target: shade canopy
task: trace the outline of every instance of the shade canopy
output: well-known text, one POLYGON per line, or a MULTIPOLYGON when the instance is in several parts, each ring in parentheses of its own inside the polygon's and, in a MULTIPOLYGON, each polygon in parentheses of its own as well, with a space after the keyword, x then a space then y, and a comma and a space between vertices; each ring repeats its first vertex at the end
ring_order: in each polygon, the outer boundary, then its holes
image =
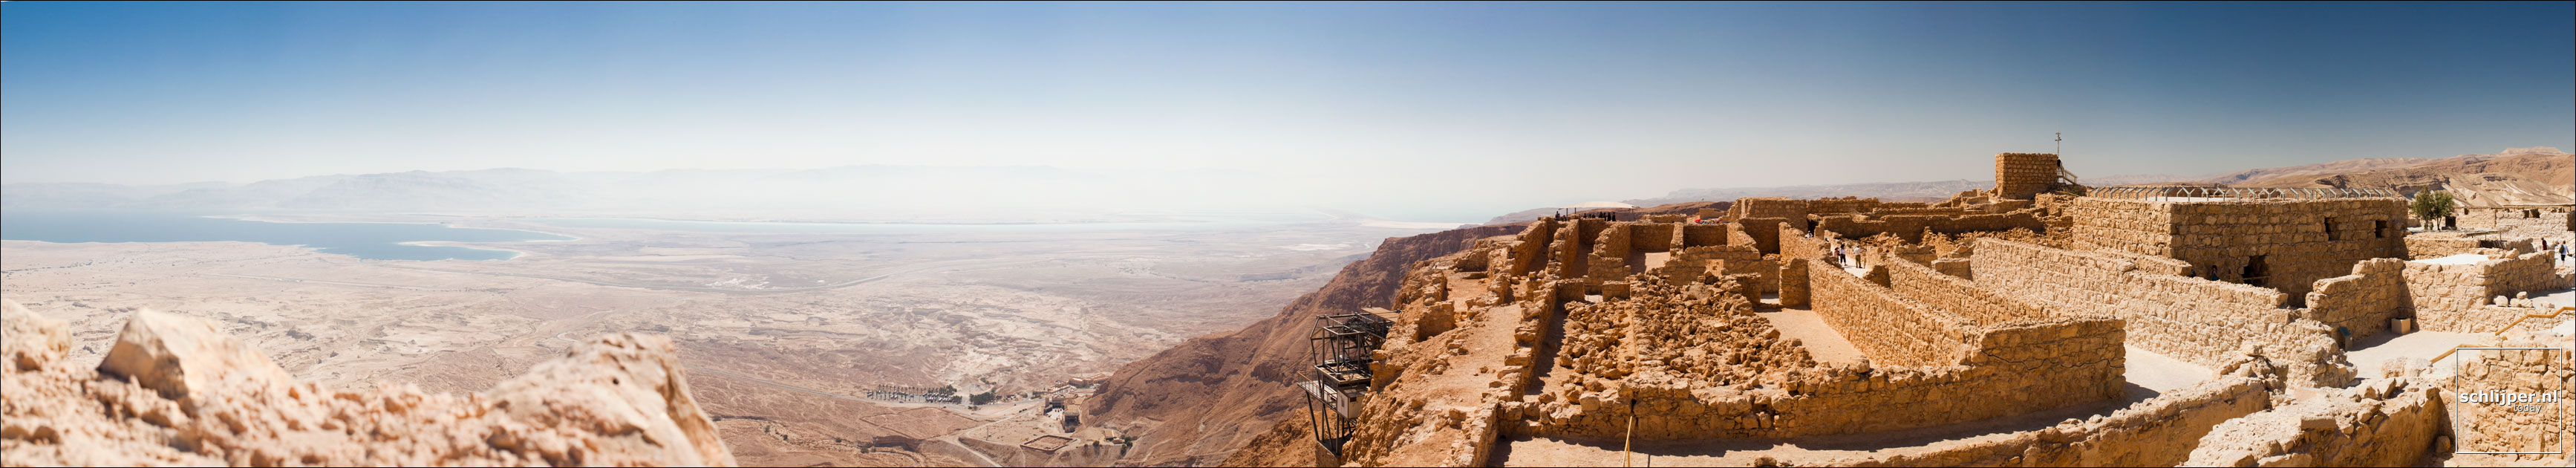
POLYGON ((1566 206, 1565 208, 1587 209, 1608 208, 1637 208, 1637 206, 1624 203, 1609 201, 1593 201, 1566 206))

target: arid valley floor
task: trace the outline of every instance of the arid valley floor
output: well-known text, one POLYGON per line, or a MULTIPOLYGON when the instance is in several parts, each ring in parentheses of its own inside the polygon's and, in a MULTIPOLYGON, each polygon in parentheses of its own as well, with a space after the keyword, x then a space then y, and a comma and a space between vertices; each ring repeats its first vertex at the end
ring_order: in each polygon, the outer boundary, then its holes
MULTIPOLYGON (((1 292, 45 316, 72 322, 73 360, 95 364, 135 309, 219 319, 227 334, 245 339, 303 380, 348 387, 407 382, 433 392, 474 392, 521 373, 586 337, 628 331, 666 334, 676 342, 700 400, 744 465, 955 465, 1014 462, 976 448, 1006 448, 1062 432, 1041 413, 1047 397, 1083 391, 1063 385, 1072 377, 1101 374, 1191 337, 1233 329, 1318 286, 1382 239, 1438 230, 1400 223, 1333 221, 1171 227, 814 232, 809 229, 657 229, 569 227, 524 219, 418 215, 315 216, 273 217, 280 221, 439 222, 461 227, 525 229, 577 237, 574 241, 476 244, 524 253, 506 261, 370 261, 297 247, 240 242, 54 243, 12 240, 0 245, 1 292), (905 397, 951 385, 958 396, 991 391, 1002 399, 978 408, 905 397)), ((1115 458, 1114 433, 1085 428, 1061 456, 1115 458)))

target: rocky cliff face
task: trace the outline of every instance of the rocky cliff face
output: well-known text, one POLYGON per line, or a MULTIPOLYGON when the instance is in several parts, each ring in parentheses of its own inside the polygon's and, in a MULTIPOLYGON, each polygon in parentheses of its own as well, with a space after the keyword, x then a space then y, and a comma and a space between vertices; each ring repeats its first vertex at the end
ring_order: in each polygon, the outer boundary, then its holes
POLYGON ((407 384, 350 392, 297 381, 254 348, 221 333, 213 323, 190 317, 147 311, 136 313, 96 369, 74 365, 64 358, 72 345, 65 323, 33 314, 14 302, 0 302, 0 384, 0 460, 11 466, 225 465, 540 466, 591 465, 733 466, 735 462, 692 397, 669 340, 656 336, 624 334, 593 339, 488 392, 463 395, 429 394, 407 384))
POLYGON ((1366 259, 1348 265, 1323 288, 1298 298, 1274 317, 1264 319, 1234 333, 1196 338, 1117 370, 1086 404, 1093 417, 1138 439, 1121 463, 1214 465, 1285 418, 1303 418, 1304 403, 1291 384, 1307 375, 1306 336, 1316 315, 1391 305, 1404 277, 1414 263, 1462 251, 1481 238, 1520 232, 1525 226, 1514 224, 1459 229, 1387 240, 1366 259))

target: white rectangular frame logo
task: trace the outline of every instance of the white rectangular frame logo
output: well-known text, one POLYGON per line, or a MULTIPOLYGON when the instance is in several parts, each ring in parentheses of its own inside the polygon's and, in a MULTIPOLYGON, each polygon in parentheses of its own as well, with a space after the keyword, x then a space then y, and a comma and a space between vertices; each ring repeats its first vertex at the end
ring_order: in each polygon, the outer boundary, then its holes
MULTIPOLYGON (((2568 409, 2565 399, 2568 395, 2565 382, 2561 379, 2560 400, 2558 404, 2560 417, 2554 419, 2560 423, 2553 433, 2564 434, 2570 421, 2568 409)), ((2455 351, 2510 350, 2530 350, 2561 351, 2562 357, 2568 349, 2552 347, 2458 347, 2455 351)), ((2452 387, 2456 393, 2459 388, 2459 380, 2462 376, 2461 367, 2468 358, 2479 353, 2468 353, 2452 358, 2454 370, 2451 377, 2452 387)), ((2454 455, 2478 454, 2483 455, 2564 455, 2565 451, 2562 447, 2559 451, 2541 452, 2477 452, 2455 451, 2454 455)), ((2562 436, 2561 445, 2573 442, 2562 436)), ((2445 404, 2456 404, 2450 402, 2445 404)))

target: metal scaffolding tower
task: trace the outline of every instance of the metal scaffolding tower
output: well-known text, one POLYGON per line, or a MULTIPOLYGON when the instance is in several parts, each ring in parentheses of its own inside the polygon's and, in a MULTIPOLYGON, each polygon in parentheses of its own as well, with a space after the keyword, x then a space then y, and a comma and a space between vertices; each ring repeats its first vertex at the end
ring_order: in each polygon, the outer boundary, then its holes
POLYGON ((1308 413, 1316 440, 1337 456, 1355 429, 1353 423, 1360 400, 1371 387, 1373 354, 1383 343, 1391 328, 1393 312, 1380 308, 1366 308, 1362 312, 1317 316, 1316 328, 1310 334, 1309 356, 1316 379, 1297 383, 1307 396, 1308 413))

